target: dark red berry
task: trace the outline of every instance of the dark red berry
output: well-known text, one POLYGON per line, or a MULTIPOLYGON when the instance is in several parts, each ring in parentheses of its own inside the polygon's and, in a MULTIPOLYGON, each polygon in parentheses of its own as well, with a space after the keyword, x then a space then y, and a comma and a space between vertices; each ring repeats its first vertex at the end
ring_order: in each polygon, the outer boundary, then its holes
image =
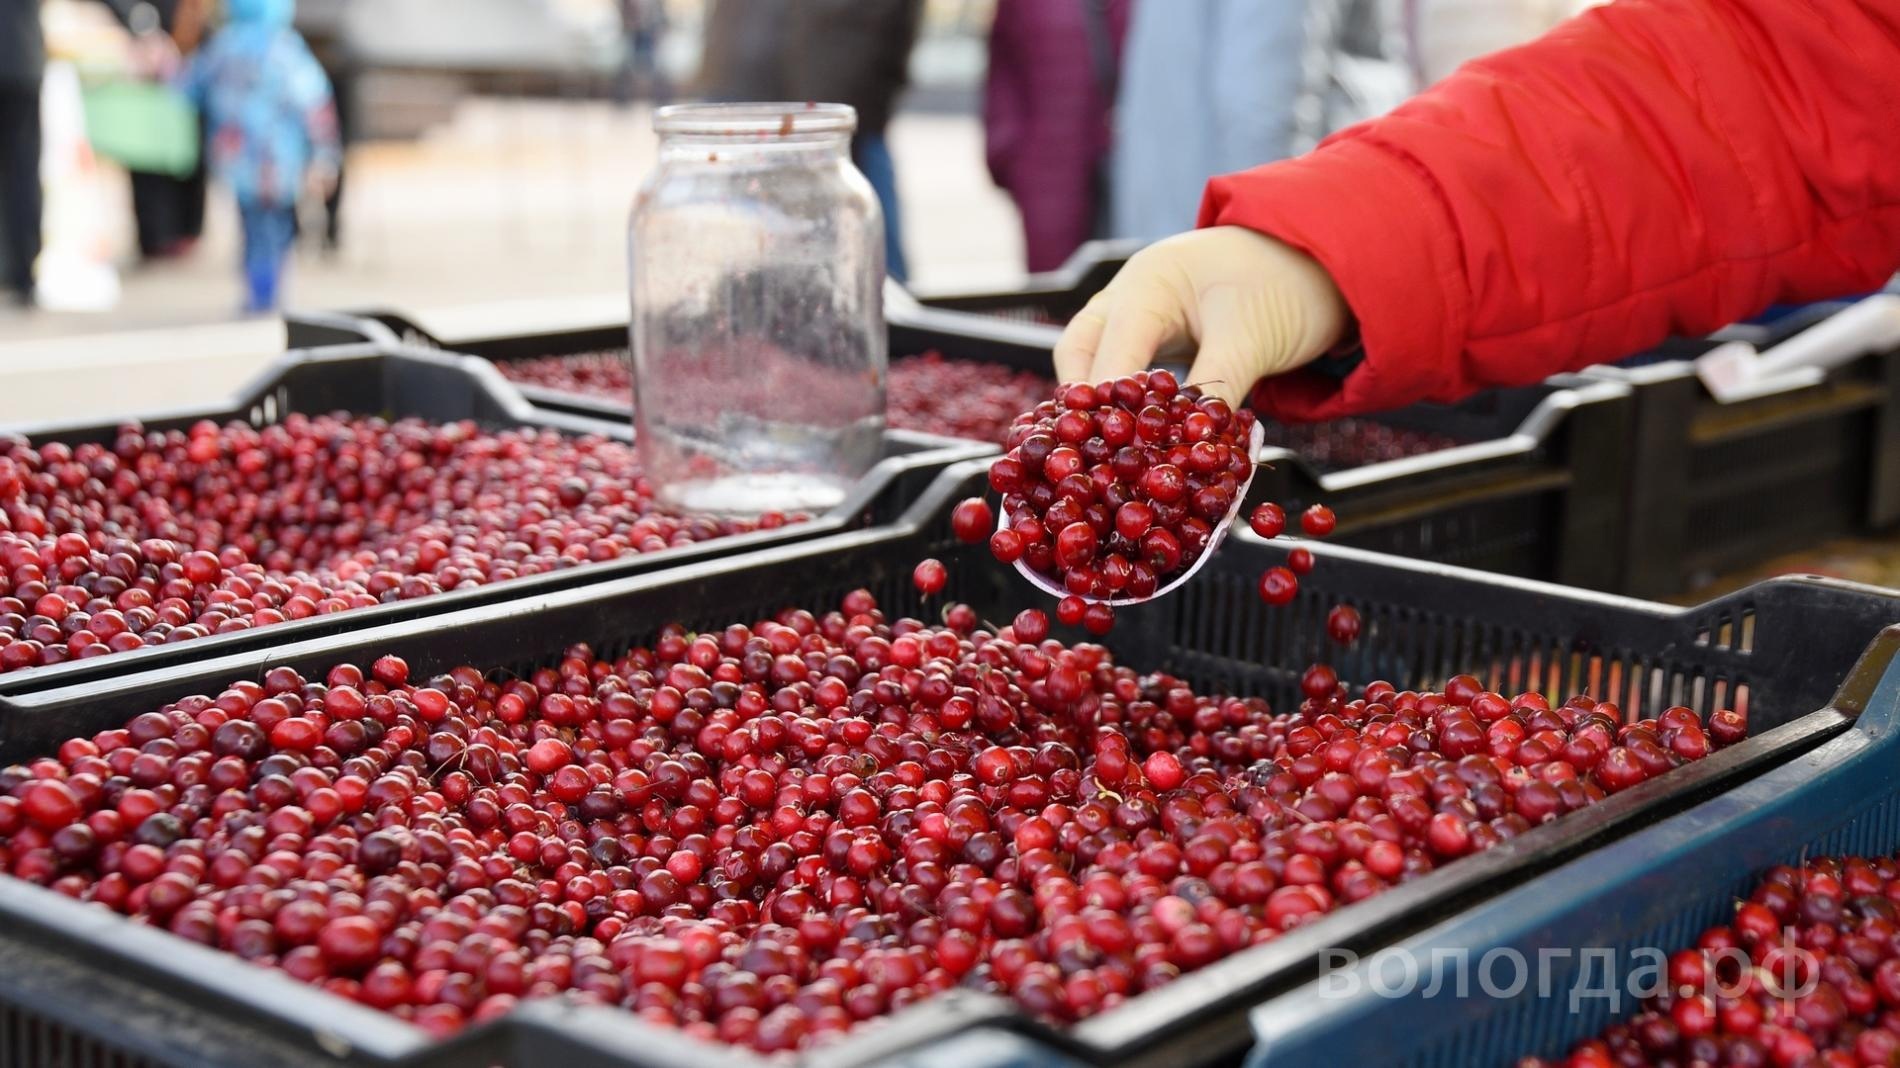
POLYGON ((918 563, 913 572, 913 581, 918 591, 926 596, 934 595, 942 591, 947 583, 947 570, 941 562, 935 559, 928 559, 918 563))
POLYGON ((1279 505, 1270 502, 1261 504, 1254 509, 1250 517, 1250 525, 1254 532, 1264 538, 1274 538, 1280 536, 1285 530, 1286 517, 1285 512, 1279 505))
POLYGON ((1259 594, 1262 600, 1269 604, 1278 606, 1290 603, 1298 592, 1299 580, 1292 571, 1284 567, 1273 567, 1263 573, 1259 582, 1259 594))
POLYGON ((1302 530, 1310 537, 1324 537, 1335 531, 1336 519, 1331 509, 1323 505, 1316 505, 1309 506, 1302 514, 1301 519, 1302 530))
POLYGON ((951 513, 951 523, 954 534, 961 541, 972 544, 982 541, 995 530, 995 517, 988 502, 980 497, 965 499, 957 504, 951 513))

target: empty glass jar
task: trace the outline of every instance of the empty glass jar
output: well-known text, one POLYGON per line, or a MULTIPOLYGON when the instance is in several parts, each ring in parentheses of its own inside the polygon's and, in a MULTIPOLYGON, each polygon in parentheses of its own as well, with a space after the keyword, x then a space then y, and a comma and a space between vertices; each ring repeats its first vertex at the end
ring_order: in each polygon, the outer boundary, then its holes
POLYGON ((755 515, 770 511, 821 511, 835 505, 879 457, 884 421, 887 356, 882 316, 883 222, 873 190, 849 158, 855 111, 836 104, 677 105, 658 110, 654 125, 661 138, 659 164, 638 193, 630 225, 632 336, 638 449, 661 500, 683 509, 755 515))

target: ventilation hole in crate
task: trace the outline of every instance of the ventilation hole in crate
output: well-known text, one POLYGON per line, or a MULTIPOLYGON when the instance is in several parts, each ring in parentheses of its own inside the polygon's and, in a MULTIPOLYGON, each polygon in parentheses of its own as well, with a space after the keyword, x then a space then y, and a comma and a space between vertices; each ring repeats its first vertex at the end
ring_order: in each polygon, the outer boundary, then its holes
POLYGON ((1754 647, 1755 628, 1757 613, 1753 605, 1748 605, 1743 608, 1741 619, 1740 637, 1738 651, 1744 654, 1752 654, 1754 647))
POLYGON ((1715 634, 1712 644, 1715 649, 1728 649, 1733 647, 1734 639, 1734 629, 1733 622, 1725 611, 1719 616, 1715 634))
POLYGON ((26 1010, 10 1006, 0 1007, 0 1066, 58 1066, 62 1068, 157 1068, 156 1063, 130 1054, 69 1030, 26 1010))
POLYGON ((1744 682, 1738 680, 1730 708, 1734 711, 1746 717, 1749 713, 1750 686, 1744 682))

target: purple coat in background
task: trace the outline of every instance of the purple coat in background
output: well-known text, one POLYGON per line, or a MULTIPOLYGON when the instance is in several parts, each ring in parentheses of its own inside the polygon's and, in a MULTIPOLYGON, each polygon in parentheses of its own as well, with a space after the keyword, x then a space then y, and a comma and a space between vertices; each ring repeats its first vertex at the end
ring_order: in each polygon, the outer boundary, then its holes
POLYGON ((1022 216, 1029 270, 1051 270, 1096 233, 1105 205, 1101 181, 1111 139, 1111 112, 1121 43, 1132 0, 998 0, 991 36, 985 106, 987 162, 994 181, 1011 194, 1022 216))

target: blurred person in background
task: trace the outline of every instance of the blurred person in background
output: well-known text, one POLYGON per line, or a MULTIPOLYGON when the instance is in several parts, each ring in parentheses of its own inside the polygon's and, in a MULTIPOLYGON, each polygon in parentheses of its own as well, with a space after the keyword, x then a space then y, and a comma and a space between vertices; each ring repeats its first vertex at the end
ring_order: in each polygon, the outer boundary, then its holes
POLYGON ((617 0, 623 35, 624 53, 617 86, 617 95, 622 107, 632 104, 637 89, 643 90, 657 104, 663 104, 670 95, 670 88, 660 67, 658 55, 661 39, 667 28, 667 14, 664 0, 617 0))
POLYGON ((1122 44, 1132 0, 999 0, 991 31, 984 108, 987 165, 993 180, 1010 194, 1021 215, 1028 270, 1038 272, 1055 269, 1087 239, 1107 235, 1107 166, 1122 44))
POLYGON ((1191 228, 1209 177, 1304 152, 1333 130, 1386 110, 1408 95, 1413 81, 1404 51, 1403 29, 1380 0, 1136 0, 1124 53, 1115 122, 1111 190, 1114 236, 1152 241, 1191 228))
POLYGON ((847 103, 857 111, 857 126, 851 145, 852 159, 876 191, 884 216, 887 273, 900 283, 908 278, 895 169, 885 134, 898 97, 908 82, 908 60, 920 28, 924 0, 796 0, 792 3, 782 51, 789 100, 847 103))
POLYGON ((707 101, 719 103, 783 101, 790 98, 783 55, 784 40, 789 24, 791 0, 711 0, 703 25, 702 58, 694 89, 707 101))
POLYGON ((857 126, 851 147, 853 161, 875 189, 884 215, 887 274, 901 282, 908 277, 894 169, 885 134, 897 98, 907 83, 909 55, 920 28, 923 0, 714 0, 706 16, 702 60, 697 88, 711 102, 815 101, 850 104, 857 112, 857 126))
POLYGON ((264 312, 278 307, 282 274, 296 234, 296 204, 306 190, 325 197, 334 183, 340 152, 331 86, 303 39, 292 26, 296 0, 227 0, 228 22, 192 60, 185 74, 185 88, 208 123, 211 172, 230 187, 238 202, 244 238, 243 265, 247 312, 264 312))
MULTIPOLYGON (((0 296, 20 307, 34 304, 34 267, 41 251, 42 192, 40 178, 41 134, 40 93, 45 71, 45 46, 41 28, 39 0, 0 0, 0 296)), ((127 0, 103 0, 121 22, 134 32, 134 59, 142 66, 157 67, 170 46, 169 41, 158 44, 160 16, 152 4, 127 0)))
POLYGON ((299 5, 295 25, 330 83, 338 138, 342 148, 328 195, 322 200, 323 214, 320 244, 324 252, 333 254, 341 250, 341 209, 349 171, 348 150, 358 134, 356 95, 360 67, 345 29, 343 15, 347 5, 341 0, 331 0, 327 3, 299 5))
POLYGON ((41 196, 39 168, 41 148, 40 93, 44 67, 44 49, 39 18, 39 0, 0 0, 0 286, 9 302, 23 306, 32 303, 34 288, 33 266, 40 252, 41 196))
MULTIPOLYGON (((129 173, 140 258, 149 261, 181 256, 191 251, 202 234, 206 197, 206 169, 203 156, 201 129, 198 164, 192 173, 182 176, 133 170, 129 173)), ((215 11, 215 0, 150 0, 150 6, 157 19, 156 32, 169 36, 175 56, 188 56, 201 42, 215 11)))

